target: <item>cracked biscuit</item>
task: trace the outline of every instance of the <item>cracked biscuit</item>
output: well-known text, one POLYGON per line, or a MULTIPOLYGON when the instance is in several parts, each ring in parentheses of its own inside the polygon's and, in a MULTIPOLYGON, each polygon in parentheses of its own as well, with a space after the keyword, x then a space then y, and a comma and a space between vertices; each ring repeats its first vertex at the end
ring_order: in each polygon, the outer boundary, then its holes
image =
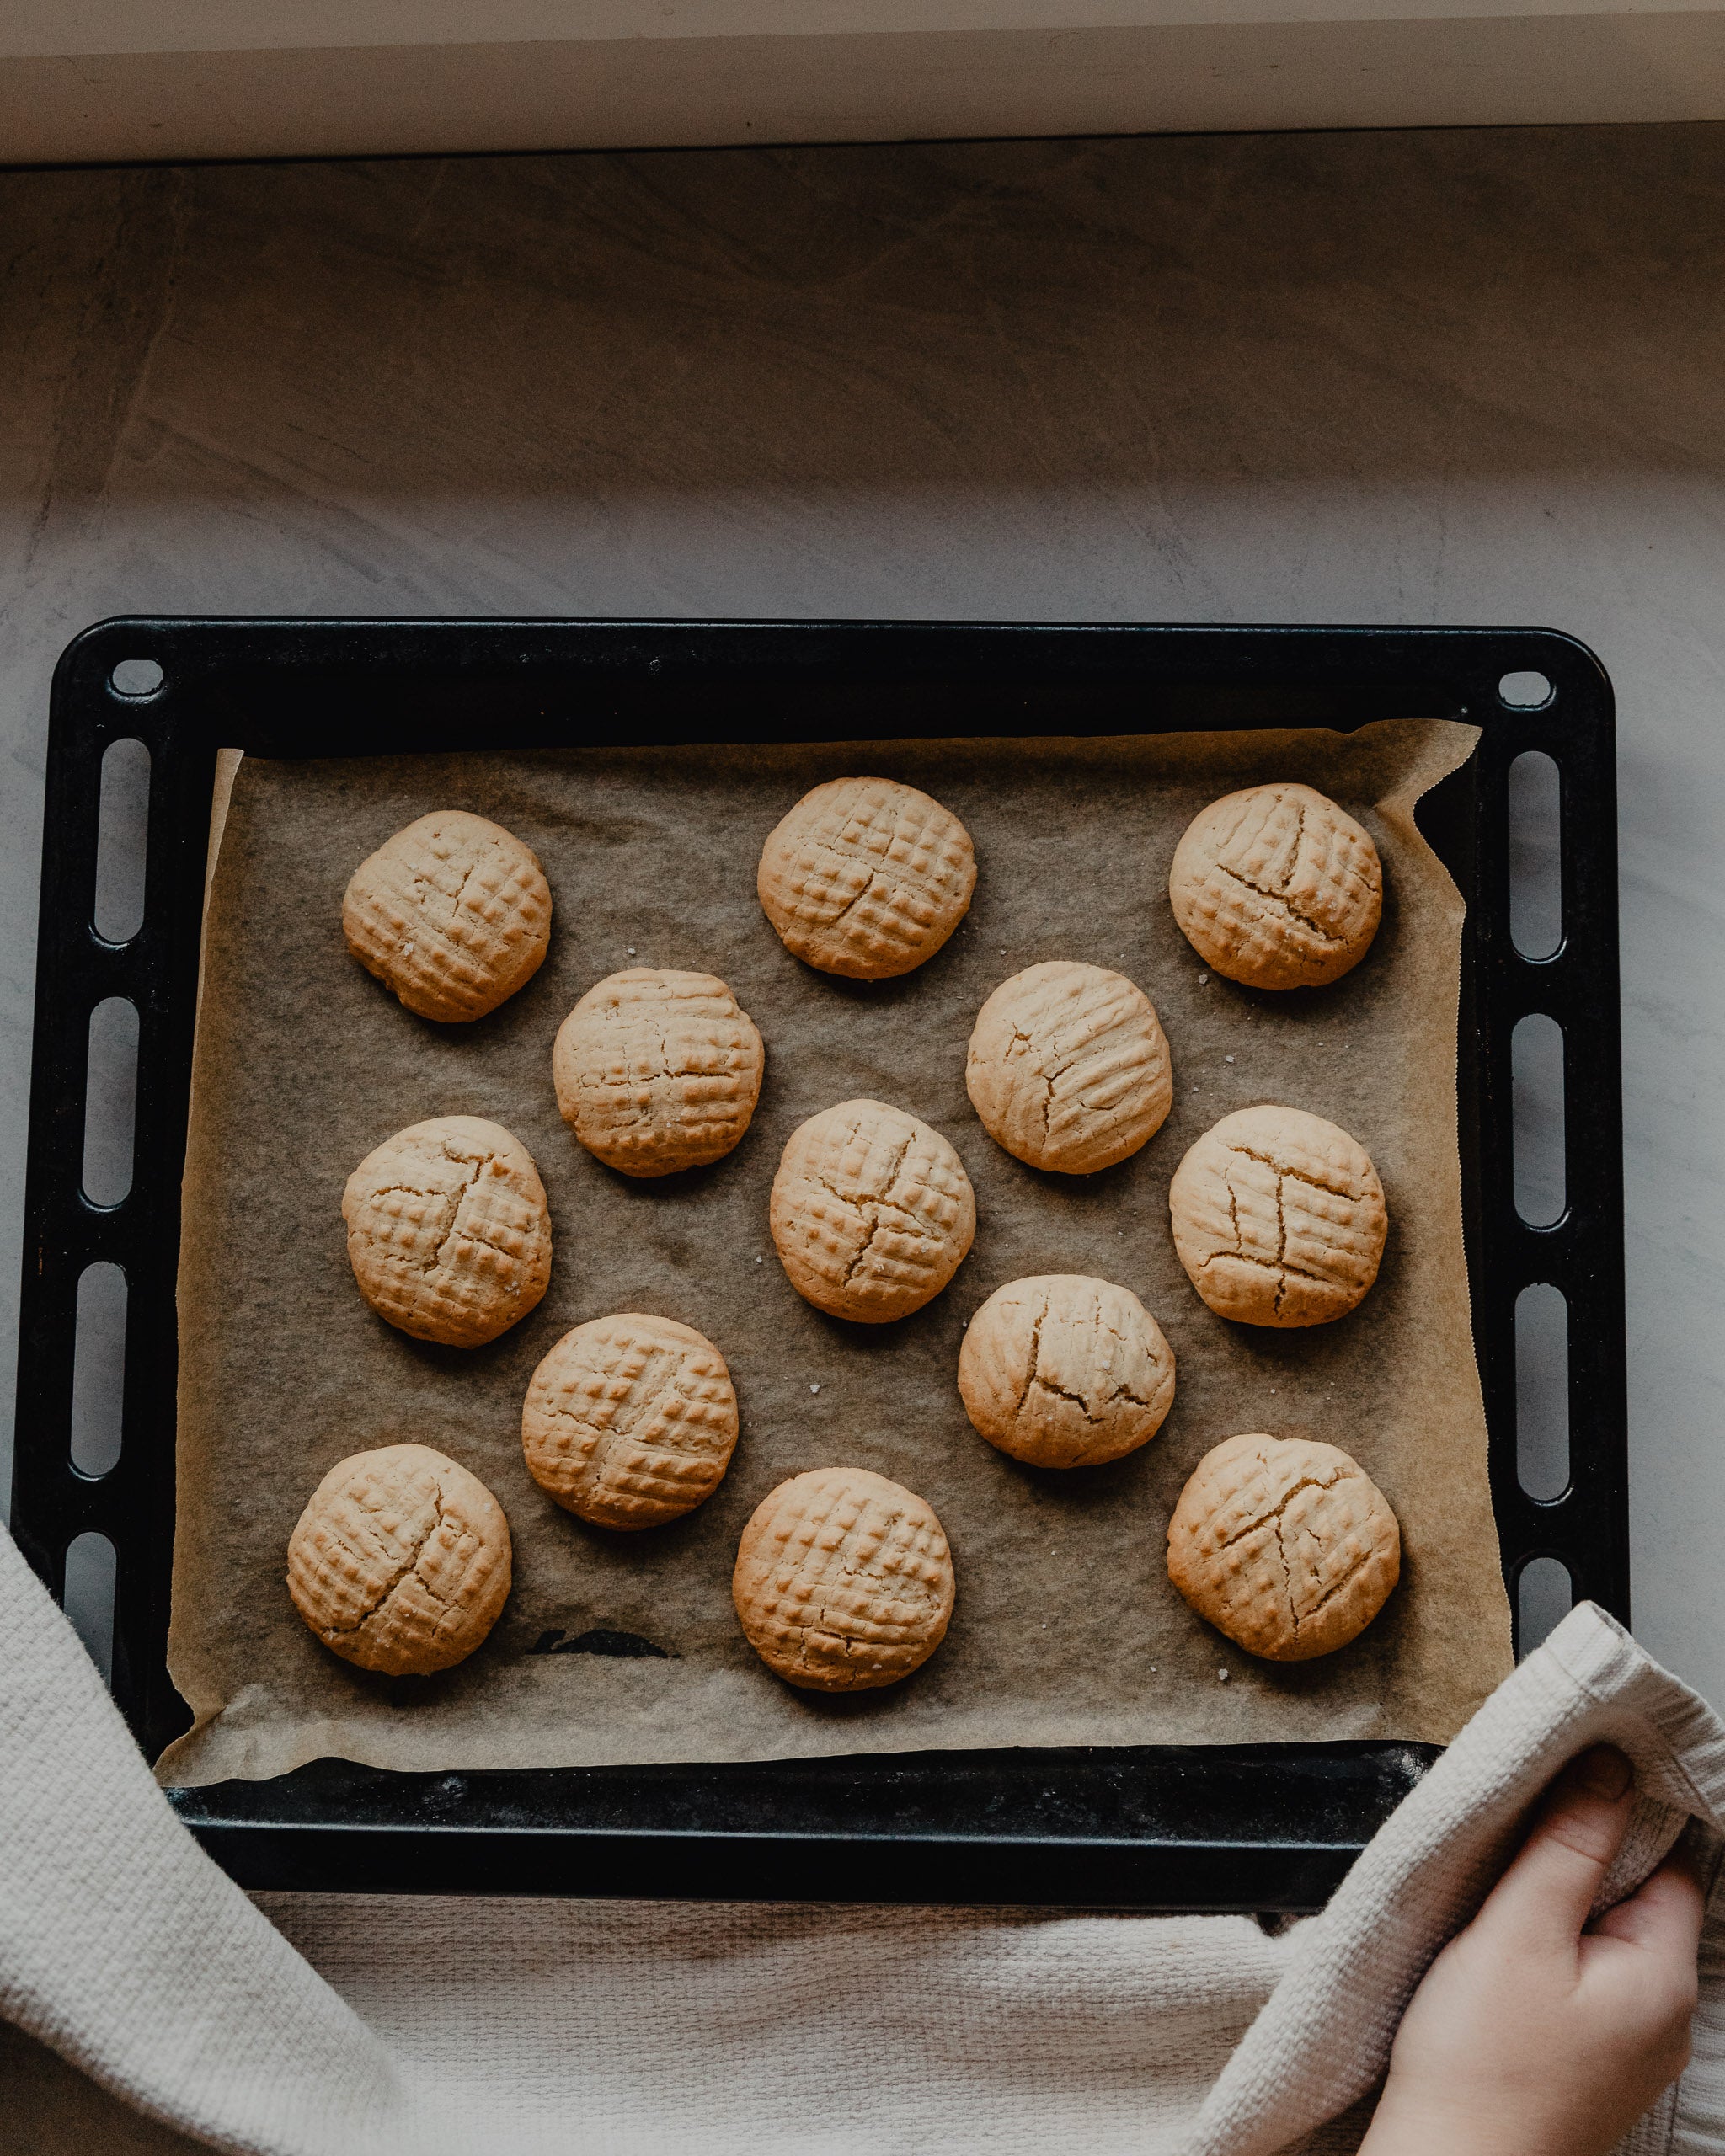
POLYGON ((1116 1163, 1139 1150, 1162 1126, 1172 1104, 1172 1083, 1169 1049, 1155 1010, 1144 993, 1123 975, 1088 963, 1060 961, 1033 965, 998 986, 983 1006, 969 1038, 966 1086, 981 1123, 1005 1150, 1036 1168, 1088 1175, 1116 1163))
POLYGON ((494 1123, 474 1117, 449 1116, 423 1121, 398 1133, 367 1156, 348 1178, 342 1203, 349 1256, 358 1285, 370 1305, 389 1323, 419 1339, 472 1348, 495 1338, 537 1305, 549 1281, 553 1242, 545 1193, 531 1156, 510 1133, 494 1123))
POLYGON ((724 982, 708 974, 642 968, 611 974, 584 994, 559 1028, 553 1049, 553 1076, 560 1111, 581 1145, 608 1166, 634 1177, 652 1177, 711 1163, 733 1150, 750 1127, 765 1069, 762 1037, 724 982))
POLYGON ((292 1601, 307 1626, 335 1654, 362 1668, 396 1676, 429 1674, 457 1664, 481 1644, 491 1630, 510 1590, 511 1545, 506 1518, 491 1492, 467 1470, 426 1445, 401 1443, 344 1459, 323 1476, 289 1540, 287 1579, 292 1601))
POLYGON ((619 1529, 647 1529, 681 1517, 709 1497, 725 1473, 738 1437, 738 1406, 726 1364, 717 1348, 698 1331, 667 1318, 625 1312, 590 1321, 568 1332, 540 1363, 530 1383, 523 1409, 522 1437, 526 1464, 536 1481, 558 1504, 591 1524, 619 1529))
POLYGON ((911 971, 940 950, 969 910, 976 876, 973 843, 964 825, 940 803, 915 787, 880 777, 846 777, 819 785, 794 806, 766 839, 760 861, 756 885, 761 906, 788 949, 807 963, 825 972, 860 979, 889 979, 911 971))
POLYGON ((1168 1526, 1167 1569, 1172 1582, 1198 1614, 1251 1654, 1277 1662, 1305 1661, 1334 1652, 1357 1637, 1375 1618, 1400 1577, 1401 1534, 1396 1516, 1381 1492, 1349 1455, 1334 1446, 1311 1440, 1250 1434, 1229 1438, 1204 1457, 1184 1487, 1168 1526))
POLYGON ((891 1322, 919 1309, 945 1288, 970 1247, 975 1228, 975 1194, 959 1156, 944 1137, 904 1111, 867 1099, 846 1102, 804 1122, 787 1143, 772 1190, 769 1228, 791 1283, 807 1301, 831 1315, 869 1323, 891 1322))
POLYGON ((441 1022, 473 1022, 494 1010, 531 979, 546 954, 552 914, 552 898, 537 857, 515 835, 483 818, 462 810, 429 814, 398 832, 356 869, 344 896, 343 927, 350 951, 414 1013, 441 1022))
POLYGON ((921 1666, 941 1643, 953 1614, 956 1586, 949 1547, 937 1516, 923 1498, 879 1475, 859 1468, 832 1468, 801 1474, 772 1491, 752 1515, 740 1540, 732 1583, 737 1617, 750 1643, 775 1674, 801 1689, 831 1693, 875 1689, 900 1681, 921 1666))
POLYGON ((1178 924, 1202 958, 1228 979, 1260 989, 1279 990, 1324 985, 1343 976, 1365 956, 1380 923, 1382 894, 1382 867, 1372 838, 1355 819, 1325 796, 1304 784, 1277 783, 1243 789, 1213 803, 1193 820, 1176 849, 1169 876, 1169 897, 1178 924))
POLYGON ((966 1331, 959 1360, 959 1386, 969 1418, 980 1433, 1000 1449, 1028 1464, 1049 1469, 1086 1466, 1117 1459, 1148 1442, 1165 1421, 1175 1393, 1175 1361, 1165 1337, 1136 1296, 1120 1286, 1088 1276, 1054 1274, 1018 1279, 999 1289, 977 1311, 966 1331))
POLYGON ((1322 1118, 1292 1107, 1264 1104, 1227 1115, 1190 1148, 1172 1178, 1169 1196, 1173 1240, 1182 1263, 1201 1297, 1219 1315, 1239 1321, 1281 1329, 1332 1322, 1357 1307, 1375 1280, 1388 1228, 1382 1187, 1369 1155, 1348 1134, 1322 1118))

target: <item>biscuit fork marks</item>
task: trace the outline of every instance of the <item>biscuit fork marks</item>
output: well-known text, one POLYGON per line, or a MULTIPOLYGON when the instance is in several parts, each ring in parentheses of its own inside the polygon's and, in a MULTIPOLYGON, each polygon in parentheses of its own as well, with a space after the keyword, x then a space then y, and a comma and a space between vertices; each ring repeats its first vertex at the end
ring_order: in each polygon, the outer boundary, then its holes
POLYGON ((392 1675, 426 1675, 452 1667, 479 1646, 492 1628, 510 1593, 513 1558, 507 1520, 491 1492, 465 1468, 429 1447, 405 1443, 350 1456, 329 1470, 310 1500, 289 1540, 287 1582, 295 1607, 316 1636, 337 1656, 363 1668, 392 1675))
POLYGON ((344 931, 351 953, 416 1015, 444 1023, 472 1022, 489 1013, 529 980, 546 955, 552 915, 552 897, 537 857, 515 835, 483 817, 450 809, 424 816, 397 833, 356 869, 347 888, 343 907, 344 931))
POLYGON ((976 876, 974 847, 965 826, 940 803, 915 787, 879 777, 848 777, 817 786, 792 808, 766 841, 757 873, 757 893, 768 919, 792 953, 820 970, 862 980, 890 978, 911 971, 940 950, 969 910, 976 876))
POLYGON ((553 1080, 562 1115, 584 1147, 607 1166, 633 1177, 653 1177, 712 1163, 734 1150, 747 1130, 758 1099, 765 1065, 762 1037, 724 981, 704 973, 633 968, 601 979, 579 1000, 558 1031, 553 1050, 553 1080))
POLYGON ((1194 819, 1176 849, 1169 876, 1169 896, 1177 921, 1190 943, 1216 972, 1245 985, 1270 990, 1326 985, 1359 963, 1376 932, 1381 911, 1382 869, 1374 841, 1360 825, 1328 798, 1302 784, 1282 783, 1243 789, 1212 803, 1194 819))
POLYGON ((415 1337, 452 1346, 475 1348, 498 1337, 537 1306, 548 1284, 552 1258, 551 1228, 544 1190, 531 1155, 506 1129, 483 1118, 453 1115, 410 1125, 376 1149, 350 1176, 342 1200, 350 1258, 360 1292, 382 1318, 415 1337))
POLYGON ((1376 1278, 1388 1228, 1382 1187, 1369 1155, 1347 1132, 1318 1117, 1287 1107, 1264 1105, 1231 1113, 1192 1145, 1172 1178, 1169 1198, 1173 1239, 1181 1262, 1201 1297, 1219 1315, 1242 1322, 1282 1329, 1331 1322, 1356 1308, 1376 1278))
POLYGON ((733 1580, 734 1607, 749 1642, 775 1673, 798 1688, 831 1693, 875 1689, 898 1682, 926 1662, 946 1634, 954 1605, 955 1585, 950 1551, 938 1519, 923 1498, 884 1477, 857 1468, 834 1468, 801 1474, 772 1491, 753 1514, 741 1537, 733 1580))
POLYGON ((769 1228, 790 1283, 804 1299, 829 1315, 872 1324, 892 1321, 916 1311, 945 1288, 971 1246, 976 1225, 973 1188, 959 1155, 945 1138, 907 1113, 877 1102, 858 1099, 841 1104, 806 1121, 788 1139, 772 1187, 769 1228))
POLYGON ((1167 1529, 1167 1569, 1172 1582, 1194 1611, 1250 1653, 1277 1662, 1306 1661, 1334 1652, 1359 1636, 1373 1620, 1400 1577, 1401 1537, 1396 1516, 1377 1486, 1346 1452, 1321 1442, 1252 1433, 1230 1438, 1205 1455, 1184 1487, 1167 1529))
POLYGON ((724 1475, 739 1434, 738 1406, 727 1366, 714 1344, 691 1327, 659 1316, 624 1313, 586 1322, 567 1333, 540 1363, 530 1384, 523 1409, 522 1435, 526 1464, 536 1481, 558 1505, 591 1524, 617 1529, 644 1529, 679 1518, 709 1497, 724 1475))

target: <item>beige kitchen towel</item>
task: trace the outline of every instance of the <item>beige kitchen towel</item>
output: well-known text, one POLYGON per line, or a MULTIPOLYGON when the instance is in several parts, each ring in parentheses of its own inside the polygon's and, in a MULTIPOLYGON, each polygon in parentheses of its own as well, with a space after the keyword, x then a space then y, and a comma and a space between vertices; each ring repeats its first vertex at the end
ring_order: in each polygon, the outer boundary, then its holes
MULTIPOLYGON (((169 2127, 151 2147, 206 2146, 259 2156, 823 2156, 1057 2151, 1210 2156, 1354 2146, 1402 2003, 1429 1959, 1486 1891, 1530 1798, 1575 1750, 1608 1737, 1635 1759, 1644 1799, 1618 1883, 1626 1888, 1691 1818, 1713 1859, 1725 1811, 1725 1728, 1596 1608, 1582 1607, 1502 1687, 1376 1838, 1322 1915, 1273 1936, 1248 1917, 1172 1919, 977 1910, 366 1897, 245 1897, 206 1860, 171 1813, 73 1634, 10 1543, 0 1536, 0 2010, 110 2092, 169 2127)), ((1725 1911, 1716 1895, 1704 1955, 1696 2061, 1677 2090, 1626 2144, 1635 2156, 1725 2148, 1725 1911)), ((56 2124, 39 2103, 0 2100, 0 2148, 52 2156, 104 2146, 96 2092, 66 2079, 56 2124)))

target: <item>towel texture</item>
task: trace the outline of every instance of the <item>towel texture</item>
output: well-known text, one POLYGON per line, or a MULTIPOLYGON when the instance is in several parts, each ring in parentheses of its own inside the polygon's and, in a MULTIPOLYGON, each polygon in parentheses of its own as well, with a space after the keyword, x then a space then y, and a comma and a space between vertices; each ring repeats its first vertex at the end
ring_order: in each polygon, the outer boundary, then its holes
MULTIPOLYGON (((1714 1871, 1725 1839, 1725 1726, 1595 1607, 1581 1607, 1507 1681, 1375 1839, 1323 1914, 1273 1935, 1253 1921, 970 1910, 243 1895, 206 1860, 174 1817, 71 1630, 8 1540, 0 1535, 0 1621, 10 1650, 0 1668, 0 2011, 100 2086, 69 2076, 14 2035, 0 2045, 0 2147, 40 2156, 203 2146, 270 2156, 619 2156, 687 2150, 705 2156, 953 2156, 953 2152, 1214 2156, 1344 2151, 1358 2141, 1401 2009, 1429 1961, 1487 1891, 1531 1797, 1576 1750, 1609 1738, 1637 1764, 1638 1810, 1612 1889, 1626 1892, 1688 1830, 1714 1871)), ((1725 1897, 1715 1890, 1705 1942, 1695 2061, 1677 2089, 1624 2144, 1631 2156, 1725 2149, 1725 1897)))

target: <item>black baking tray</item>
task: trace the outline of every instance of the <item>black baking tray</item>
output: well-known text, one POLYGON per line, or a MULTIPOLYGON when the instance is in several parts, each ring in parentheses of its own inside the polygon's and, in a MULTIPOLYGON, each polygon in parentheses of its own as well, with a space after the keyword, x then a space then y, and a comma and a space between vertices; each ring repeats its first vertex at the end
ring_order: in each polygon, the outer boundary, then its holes
MULTIPOLYGON (((1582 1597, 1628 1618, 1613 695, 1601 665, 1581 643, 1549 630, 957 623, 140 619, 103 622, 67 648, 52 683, 26 1213, 13 1532, 50 1590, 61 1595, 67 1544, 94 1530, 117 1551, 111 1686, 141 1744, 152 1758, 190 1720, 165 1667, 174 1502, 175 1281, 210 808, 218 749, 290 758, 593 744, 1096 734, 1359 724, 1389 715, 1454 718, 1482 728, 1478 751, 1422 803, 1418 820, 1467 898, 1457 1064, 1466 1243, 1498 1531, 1513 1607, 1522 1568, 1538 1556, 1558 1559, 1582 1597), (1554 1283, 1568 1302, 1571 1483, 1553 1502, 1535 1502, 1516 1476, 1514 1299, 1532 1282, 1554 1283), (1567 1209, 1548 1229, 1525 1225, 1513 1202, 1511 1034, 1527 1013, 1548 1012, 1586 1054, 1564 1052, 1567 1209), (1508 770, 1525 750, 1548 752, 1561 771, 1562 943, 1536 963, 1517 954, 1509 931, 1508 770), (105 1476, 79 1473, 69 1452, 78 1279, 99 1261, 118 1263, 129 1283, 121 1451, 105 1476), (141 1014, 132 1186, 121 1203, 98 1208, 80 1190, 90 1012, 108 996, 131 998, 141 1014), (151 754, 143 924, 121 945, 93 927, 101 761, 109 743, 134 736, 151 754), (147 697, 121 694, 114 668, 145 659, 163 673, 147 697), (1551 686, 1539 708, 1505 704, 1499 684, 1535 674, 1551 686)), ((1316 1908, 1436 1754, 1432 1746, 1351 1742, 1298 1746, 1024 1749, 716 1766, 403 1774, 323 1760, 275 1780, 168 1792, 180 1817, 247 1887, 1001 1902, 1263 1911, 1316 1908)))

